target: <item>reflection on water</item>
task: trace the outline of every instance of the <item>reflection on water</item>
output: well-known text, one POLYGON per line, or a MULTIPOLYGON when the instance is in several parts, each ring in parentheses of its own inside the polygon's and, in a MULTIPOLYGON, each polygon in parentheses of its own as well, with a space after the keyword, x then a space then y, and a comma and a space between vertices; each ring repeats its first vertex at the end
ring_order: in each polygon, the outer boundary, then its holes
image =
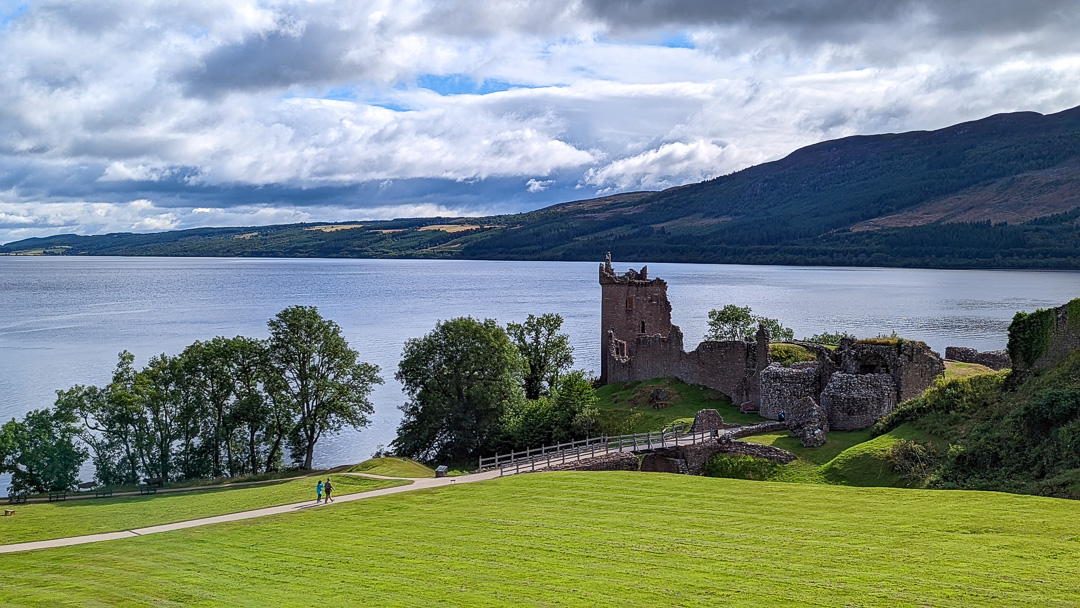
MULTIPOLYGON (((372 394, 376 409, 370 428, 323 439, 316 457, 319 466, 362 460, 393 438, 403 398, 393 376, 405 340, 430 332, 437 320, 467 315, 520 322, 530 313, 556 312, 564 316, 579 368, 599 370, 599 292, 596 263, 376 260, 120 258, 0 258, 0 421, 51 405, 56 391, 77 384, 107 383, 120 350, 132 350, 140 365, 158 353, 175 354, 191 343, 220 335, 266 337, 266 320, 291 304, 316 305, 324 316, 337 322, 363 359, 380 365, 386 382, 372 394)), ((824 331, 846 331, 861 336, 896 334, 926 342, 939 353, 948 345, 972 346, 981 350, 1004 348, 1006 327, 1016 311, 1056 306, 1080 294, 1080 273, 1063 272, 981 271, 650 264, 650 275, 668 280, 674 322, 682 327, 690 350, 705 333, 708 310, 732 303, 751 307, 756 314, 778 318, 800 338, 824 331)), ((619 272, 642 264, 614 262, 619 272)), ((0 494, 8 481, 0 478, 0 494)))

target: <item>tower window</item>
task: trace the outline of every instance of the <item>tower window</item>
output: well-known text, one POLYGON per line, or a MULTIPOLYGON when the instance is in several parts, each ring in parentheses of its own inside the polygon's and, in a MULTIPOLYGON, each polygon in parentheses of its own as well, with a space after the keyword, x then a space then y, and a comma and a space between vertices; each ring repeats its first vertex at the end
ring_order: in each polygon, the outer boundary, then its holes
POLYGON ((628 311, 632 311, 634 307, 633 305, 634 301, 634 298, 630 297, 626 299, 626 308, 628 311))
POLYGON ((645 321, 641 321, 640 324, 640 333, 645 335, 646 331, 646 326, 645 321))

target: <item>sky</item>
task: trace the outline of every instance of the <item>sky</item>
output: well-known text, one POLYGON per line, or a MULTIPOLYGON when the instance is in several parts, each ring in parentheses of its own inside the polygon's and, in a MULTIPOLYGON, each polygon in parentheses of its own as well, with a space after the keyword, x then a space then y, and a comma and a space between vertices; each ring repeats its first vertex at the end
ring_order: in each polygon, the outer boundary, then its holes
POLYGON ((756 0, 438 0, 235 2, 224 0, 37 2, 0 1, 0 243, 51 234, 160 231, 196 227, 510 213, 619 192, 660 189, 720 176, 781 157, 804 145, 850 135, 932 129, 1010 111, 1056 112, 1080 105, 1080 4, 1072 0, 756 0))

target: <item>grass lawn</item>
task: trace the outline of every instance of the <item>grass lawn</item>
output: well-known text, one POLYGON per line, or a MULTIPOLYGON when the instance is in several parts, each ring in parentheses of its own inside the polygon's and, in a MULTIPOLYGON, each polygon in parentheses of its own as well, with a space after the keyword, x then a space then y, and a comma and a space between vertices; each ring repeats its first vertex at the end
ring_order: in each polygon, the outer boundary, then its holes
POLYGON ((435 477, 434 470, 416 461, 404 458, 389 457, 385 458, 372 458, 349 469, 350 472, 357 472, 392 477, 421 478, 428 478, 435 477))
POLYGON ((5 555, 0 573, 0 604, 200 605, 539 606, 557 605, 682 606, 690 605, 949 606, 996 605, 1075 606, 1080 594, 1080 511, 1072 501, 995 493, 933 491, 769 483, 658 474, 578 472, 533 474, 346 503, 316 510, 96 544, 5 555))
POLYGON ((602 425, 608 435, 640 432, 657 431, 679 420, 691 421, 700 409, 717 409, 726 422, 741 424, 761 423, 763 419, 755 414, 745 414, 726 396, 719 392, 702 386, 690 385, 673 378, 665 378, 640 382, 610 384, 597 389, 602 425), (664 389, 669 397, 662 402, 666 407, 657 410, 648 400, 655 389, 664 389))
MULTIPOLYGON (((98 533, 119 531, 219 515, 315 499, 316 478, 302 478, 253 486, 99 499, 93 498, 47 503, 29 503, 15 506, 16 516, 0 518, 0 545, 98 533)), ((408 482, 365 479, 340 475, 332 476, 335 495, 342 495, 400 485, 408 482)))
POLYGON ((799 440, 784 433, 766 434, 749 437, 743 441, 775 446, 795 454, 800 459, 787 465, 776 465, 770 468, 768 480, 805 483, 826 483, 870 487, 909 487, 909 482, 892 470, 885 457, 892 445, 903 439, 919 442, 933 442, 940 449, 947 449, 947 444, 908 424, 903 424, 890 432, 873 439, 869 430, 828 433, 826 444, 817 448, 804 448, 799 440))
POLYGON ((967 377, 980 374, 995 373, 994 370, 979 364, 958 362, 954 361, 945 361, 945 379, 950 379, 967 377))

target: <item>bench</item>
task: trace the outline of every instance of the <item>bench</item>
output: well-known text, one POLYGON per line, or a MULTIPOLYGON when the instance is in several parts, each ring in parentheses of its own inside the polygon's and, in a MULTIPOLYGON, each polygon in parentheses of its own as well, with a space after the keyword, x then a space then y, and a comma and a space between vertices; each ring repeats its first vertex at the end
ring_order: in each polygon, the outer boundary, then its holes
POLYGON ((145 478, 143 483, 149 486, 158 486, 160 487, 164 485, 164 478, 160 477, 156 477, 154 478, 145 478))
POLYGON ((27 499, 27 493, 18 493, 9 495, 8 502, 12 504, 19 504, 26 503, 27 499))
POLYGON ((95 497, 99 498, 110 497, 112 496, 112 488, 101 488, 94 491, 95 497))
POLYGON ((147 494, 156 494, 157 488, 156 486, 148 485, 140 485, 139 488, 140 494, 146 495, 147 494))
POLYGON ((66 500, 66 496, 67 492, 66 491, 49 491, 49 502, 57 501, 61 501, 66 500))

